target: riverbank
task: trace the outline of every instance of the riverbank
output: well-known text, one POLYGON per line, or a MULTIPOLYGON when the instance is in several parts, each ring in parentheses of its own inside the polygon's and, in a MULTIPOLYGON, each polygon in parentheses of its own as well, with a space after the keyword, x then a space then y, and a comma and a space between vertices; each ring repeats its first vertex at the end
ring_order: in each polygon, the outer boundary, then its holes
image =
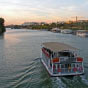
POLYGON ((37 23, 30 24, 32 22, 28 22, 29 24, 24 24, 26 23, 19 25, 8 25, 5 27, 9 28, 16 29, 21 29, 26 28, 27 29, 31 29, 36 30, 34 29, 38 30, 42 30, 43 29, 51 31, 51 29, 56 28, 63 29, 61 30, 65 29, 78 30, 88 30, 88 21, 86 20, 82 20, 84 21, 80 21, 72 22, 74 21, 64 22, 58 22, 46 23, 42 23, 44 24, 40 23, 36 22, 37 23))

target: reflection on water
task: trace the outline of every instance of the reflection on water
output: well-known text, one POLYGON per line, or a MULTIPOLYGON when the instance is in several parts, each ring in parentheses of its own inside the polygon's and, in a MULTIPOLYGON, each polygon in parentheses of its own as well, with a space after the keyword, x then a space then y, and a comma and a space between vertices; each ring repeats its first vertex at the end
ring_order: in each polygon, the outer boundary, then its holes
POLYGON ((4 38, 4 34, 0 34, 0 39, 3 39, 4 38))
POLYGON ((76 37, 78 36, 64 34, 54 33, 43 31, 24 30, 19 29, 21 30, 7 30, 6 34, 5 32, 4 38, 0 39, 0 88, 80 88, 88 88, 88 68, 88 56, 87 51, 88 53, 88 46, 87 48, 88 43, 88 39, 86 38, 76 37), (40 59, 41 45, 43 42, 47 42, 51 41, 58 42, 63 42, 79 49, 80 49, 80 55, 84 57, 84 63, 85 71, 85 75, 82 77, 79 76, 71 78, 72 79, 68 78, 62 77, 61 78, 55 77, 54 78, 50 77, 42 64, 41 65, 40 59))

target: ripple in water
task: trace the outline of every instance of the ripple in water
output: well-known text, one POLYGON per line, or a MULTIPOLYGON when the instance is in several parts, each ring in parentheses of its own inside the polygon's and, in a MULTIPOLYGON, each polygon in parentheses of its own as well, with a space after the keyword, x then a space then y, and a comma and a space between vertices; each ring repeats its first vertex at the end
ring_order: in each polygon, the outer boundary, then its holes
POLYGON ((87 56, 88 49, 87 44, 88 46, 88 39, 82 38, 76 36, 63 34, 54 33, 43 31, 32 31, 34 30, 27 31, 23 30, 19 30, 19 33, 18 30, 10 30, 9 32, 5 34, 5 39, 0 39, 0 88, 88 88, 88 71, 87 67, 88 67, 87 61, 88 55, 87 56), (43 65, 42 64, 40 60, 40 58, 36 58, 36 57, 40 57, 40 53, 41 43, 44 42, 48 42, 46 41, 63 42, 69 44, 75 47, 77 47, 82 50, 80 55, 84 57, 84 61, 85 75, 83 76, 76 76, 72 78, 62 77, 50 77, 47 72, 43 65), (84 46, 83 46, 82 42, 85 42, 84 46))

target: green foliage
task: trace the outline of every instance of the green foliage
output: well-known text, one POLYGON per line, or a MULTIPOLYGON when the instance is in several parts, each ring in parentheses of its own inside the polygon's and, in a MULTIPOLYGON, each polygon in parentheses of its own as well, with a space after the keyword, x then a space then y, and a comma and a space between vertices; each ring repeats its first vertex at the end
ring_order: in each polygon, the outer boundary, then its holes
MULTIPOLYGON (((52 28, 60 28, 60 29, 72 29, 72 30, 88 30, 88 21, 82 21, 82 22, 81 21, 78 21, 78 22, 69 21, 69 22, 53 22, 53 23, 48 24, 46 23, 46 24, 25 25, 24 27, 23 25, 10 25, 10 26, 6 26, 14 29, 27 28, 27 29, 37 29, 37 30, 42 30, 42 29, 49 30, 50 31, 52 28)), ((4 24, 4 20, 2 19, 2 21, 0 22, 0 24, 2 24, 3 25, 4 24)), ((0 19, 1 20, 1 19, 0 19)), ((3 29, 3 28, 2 29, 3 29)))
POLYGON ((4 23, 4 19, 2 18, 0 18, 0 33, 4 33, 6 31, 5 28, 4 23))

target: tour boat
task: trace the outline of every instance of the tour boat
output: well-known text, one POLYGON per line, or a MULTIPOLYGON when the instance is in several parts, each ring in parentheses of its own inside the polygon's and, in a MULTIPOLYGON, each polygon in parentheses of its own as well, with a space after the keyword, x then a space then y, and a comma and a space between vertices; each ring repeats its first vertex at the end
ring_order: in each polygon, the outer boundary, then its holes
POLYGON ((47 43, 43 43, 42 46, 42 54, 41 61, 46 69, 50 75, 51 76, 69 76, 80 75, 84 74, 83 60, 84 59, 80 57, 75 53, 78 49, 75 48, 69 45, 57 42, 45 42, 47 43))

